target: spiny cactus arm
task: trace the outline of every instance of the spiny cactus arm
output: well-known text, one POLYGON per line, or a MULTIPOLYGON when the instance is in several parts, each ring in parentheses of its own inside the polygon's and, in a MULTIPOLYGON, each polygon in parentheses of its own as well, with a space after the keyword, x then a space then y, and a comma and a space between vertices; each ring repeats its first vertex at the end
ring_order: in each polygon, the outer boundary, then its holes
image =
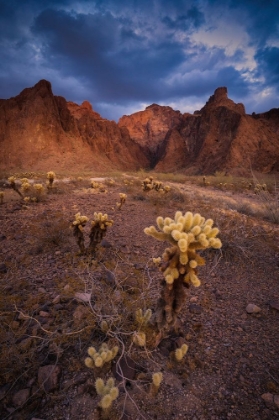
POLYGON ((163 375, 162 372, 157 372, 152 375, 152 380, 153 384, 157 387, 159 387, 163 379, 163 375))
POLYGON ((154 226, 151 226, 144 229, 144 233, 150 236, 152 236, 156 239, 161 241, 165 241, 169 240, 169 235, 165 233, 161 232, 158 232, 154 226))
POLYGON ((104 395, 104 392, 105 384, 102 378, 97 378, 95 382, 95 388, 98 395, 104 395))

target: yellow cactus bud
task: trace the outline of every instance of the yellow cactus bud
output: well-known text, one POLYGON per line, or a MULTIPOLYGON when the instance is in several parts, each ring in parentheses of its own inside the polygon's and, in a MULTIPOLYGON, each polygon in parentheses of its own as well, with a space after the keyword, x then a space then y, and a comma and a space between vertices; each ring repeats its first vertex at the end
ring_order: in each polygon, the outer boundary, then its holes
POLYGON ((95 366, 98 367, 102 367, 104 362, 104 361, 99 355, 95 360, 95 366))
POLYGON ((109 395, 111 396, 112 400, 118 399, 117 398, 119 395, 119 389, 116 387, 112 387, 114 388, 111 388, 109 395))
POLYGON ((182 352, 183 356, 187 353, 188 349, 188 345, 184 343, 181 347, 182 352))
POLYGON ((163 376, 162 372, 157 372, 152 375, 152 380, 153 384, 157 387, 159 387, 162 381, 163 377, 163 376))
POLYGON ((105 385, 104 382, 102 378, 97 378, 95 382, 95 386, 97 394, 100 395, 104 395, 104 389, 105 385))
POLYGON ((100 403, 100 405, 102 408, 103 409, 108 409, 111 405, 113 400, 111 396, 108 394, 106 395, 102 398, 102 399, 100 403))
POLYGON ((145 333, 141 332, 134 332, 133 337, 133 342, 137 345, 141 347, 145 346, 146 342, 146 337, 145 333))
POLYGON ((90 368, 93 368, 94 367, 94 363, 92 359, 93 358, 87 357, 85 360, 85 365, 90 368))
POLYGON ((190 230, 191 226, 192 228, 193 220, 193 214, 190 212, 186 212, 184 218, 185 216, 184 225, 184 230, 186 231, 190 230))
POLYGON ((179 348, 175 350, 175 358, 177 361, 181 361, 183 358, 183 353, 181 349, 182 348, 179 348))
POLYGON ((96 349, 93 347, 89 347, 87 353, 88 351, 88 353, 92 358, 96 353, 96 349))
POLYGON ((181 252, 186 252, 188 247, 188 244, 186 239, 179 239, 178 244, 179 247, 181 252))
POLYGON ((189 263, 190 267, 194 269, 194 268, 198 267, 196 266, 198 265, 196 260, 191 260, 189 263))

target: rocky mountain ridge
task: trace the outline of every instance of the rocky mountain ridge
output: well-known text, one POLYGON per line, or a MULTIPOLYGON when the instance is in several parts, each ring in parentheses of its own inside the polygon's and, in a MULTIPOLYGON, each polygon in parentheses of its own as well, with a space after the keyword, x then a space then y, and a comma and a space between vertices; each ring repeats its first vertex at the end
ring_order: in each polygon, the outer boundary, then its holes
POLYGON ((171 107, 152 104, 142 111, 120 118, 118 123, 104 119, 94 110, 89 102, 85 101, 80 105, 67 101, 62 97, 53 95, 49 81, 42 80, 33 87, 25 89, 16 97, 0 101, 0 165, 2 169, 59 170, 68 169, 75 172, 82 170, 136 170, 140 168, 153 169, 159 171, 172 172, 180 170, 190 174, 207 174, 222 171, 241 175, 254 170, 266 173, 279 170, 279 109, 273 109, 265 113, 247 115, 243 104, 237 104, 228 98, 226 87, 218 87, 202 109, 191 114, 173 110, 171 107))

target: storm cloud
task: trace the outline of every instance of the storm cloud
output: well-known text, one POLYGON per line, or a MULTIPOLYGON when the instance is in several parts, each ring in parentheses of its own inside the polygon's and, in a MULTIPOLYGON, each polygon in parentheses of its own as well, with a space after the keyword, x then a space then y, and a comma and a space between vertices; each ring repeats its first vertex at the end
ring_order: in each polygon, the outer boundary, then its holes
POLYGON ((221 3, 214 0, 177 0, 173 2, 166 0, 79 0, 44 0, 0 0, 0 98, 8 98, 17 94, 26 87, 32 86, 42 78, 51 81, 54 94, 63 96, 67 99, 79 103, 87 99, 103 117, 116 120, 121 116, 143 109, 152 103, 168 105, 183 112, 193 112, 201 107, 218 86, 227 86, 230 98, 245 105, 247 112, 263 112, 273 107, 279 107, 278 95, 279 85, 279 5, 277 0, 262 1, 258 0, 225 0, 221 3))

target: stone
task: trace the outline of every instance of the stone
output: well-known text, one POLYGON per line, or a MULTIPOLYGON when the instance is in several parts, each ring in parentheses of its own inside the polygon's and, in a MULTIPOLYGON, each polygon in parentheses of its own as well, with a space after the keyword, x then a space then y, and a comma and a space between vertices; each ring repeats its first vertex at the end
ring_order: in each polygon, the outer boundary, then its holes
POLYGON ((76 299, 86 303, 90 302, 91 298, 91 293, 83 293, 77 292, 76 291, 75 296, 76 299))
POLYGON ((0 263, 0 274, 4 274, 7 273, 8 270, 6 264, 4 263, 0 263))
POLYGON ((195 314, 201 314, 202 312, 202 307, 199 305, 195 303, 190 303, 189 308, 190 313, 195 314))
POLYGON ((62 371, 59 365, 46 365, 46 366, 40 367, 38 371, 38 381, 39 385, 47 392, 50 392, 54 390, 58 387, 59 381, 61 374, 62 371))
POLYGON ((264 401, 268 409, 274 410, 279 409, 279 394, 265 393, 261 395, 261 397, 264 401))
POLYGON ((246 312, 249 314, 255 314, 261 312, 261 308, 254 304, 251 303, 246 306, 246 312))
POLYGON ((30 395, 30 389, 22 389, 14 394, 12 400, 14 405, 19 407, 20 406, 24 404, 26 402, 30 395))

